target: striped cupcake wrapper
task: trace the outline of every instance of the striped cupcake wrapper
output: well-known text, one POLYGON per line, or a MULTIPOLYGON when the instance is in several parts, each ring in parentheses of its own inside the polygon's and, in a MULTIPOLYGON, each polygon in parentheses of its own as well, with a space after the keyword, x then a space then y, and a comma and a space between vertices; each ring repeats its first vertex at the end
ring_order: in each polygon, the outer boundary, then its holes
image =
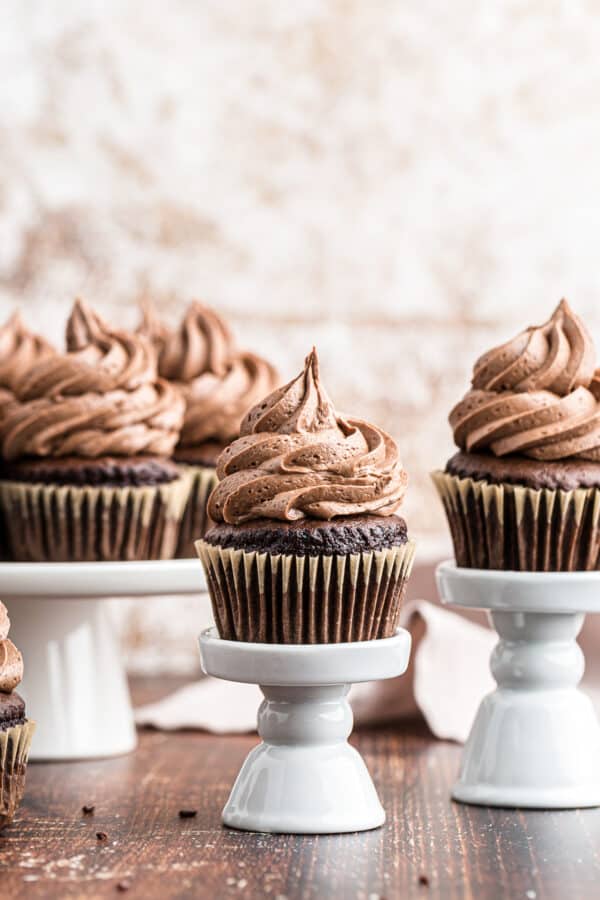
POLYGON ((600 489, 592 488, 569 491, 545 489, 537 490, 519 485, 497 484, 459 477, 437 470, 432 477, 442 501, 450 527, 457 565, 472 568, 530 571, 567 571, 596 570, 600 568, 600 489))
POLYGON ((174 554, 180 526, 189 492, 189 475, 184 472, 174 481, 160 485, 121 487, 61 486, 5 481, 0 483, 0 508, 4 520, 7 558, 20 561, 109 561, 171 558, 174 554))
POLYGON ((0 830, 10 824, 21 801, 24 793, 27 763, 32 737, 35 730, 35 723, 27 720, 24 724, 12 727, 4 731, 0 731, 0 830))
POLYGON ((203 537, 211 523, 207 509, 207 503, 211 492, 218 482, 215 468, 186 465, 180 465, 181 470, 187 472, 190 480, 189 487, 189 492, 179 532, 175 557, 180 558, 196 557, 194 542, 203 537))
POLYGON ((220 637, 224 639, 264 643, 309 644, 372 640, 391 636, 397 627, 406 582, 411 571, 415 549, 414 541, 384 550, 341 556, 290 556, 221 548, 200 540, 195 545, 206 572, 214 615, 220 637))

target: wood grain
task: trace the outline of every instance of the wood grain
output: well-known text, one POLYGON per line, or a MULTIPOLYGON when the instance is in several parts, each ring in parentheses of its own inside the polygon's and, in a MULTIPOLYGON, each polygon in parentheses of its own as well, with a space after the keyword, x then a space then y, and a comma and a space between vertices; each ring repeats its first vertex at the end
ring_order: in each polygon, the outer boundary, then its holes
MULTIPOLYGON (((191 733, 143 732, 137 753, 111 761, 30 765, 27 796, 17 821, 0 838, 0 896, 12 899, 99 898, 122 895, 133 898, 256 898, 386 900, 393 898, 545 898, 595 898, 600 877, 600 811, 529 813, 461 806, 450 801, 449 790, 461 755, 458 746, 433 740, 423 725, 413 722, 405 727, 363 731, 354 738, 370 768, 389 816, 385 828, 361 835, 300 837, 247 834, 221 828, 220 811, 243 758, 256 739, 252 736, 222 737, 191 733), (196 818, 179 818, 179 809, 197 809, 196 818), (81 812, 85 803, 96 806, 93 816, 81 812), (98 841, 97 832, 106 832, 107 841, 98 841)), ((145 702, 156 697, 156 684, 144 680, 135 685, 136 700, 145 702)))

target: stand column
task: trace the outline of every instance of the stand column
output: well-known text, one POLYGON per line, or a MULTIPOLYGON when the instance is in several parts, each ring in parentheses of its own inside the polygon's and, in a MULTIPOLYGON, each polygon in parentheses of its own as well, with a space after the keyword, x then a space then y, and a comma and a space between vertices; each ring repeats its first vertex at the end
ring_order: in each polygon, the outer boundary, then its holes
POLYGON ((257 831, 276 831, 288 833, 337 833, 372 829, 384 824, 385 815, 362 757, 346 742, 353 725, 353 715, 347 699, 349 684, 322 686, 260 686, 265 698, 258 711, 258 729, 262 742, 250 753, 241 770, 223 814, 223 823, 232 827, 257 831))
POLYGON ((494 609, 490 618, 500 637, 491 659, 491 669, 499 687, 483 700, 466 746, 459 779, 453 790, 453 798, 469 803, 515 807, 560 808, 600 805, 600 727, 590 699, 577 688, 584 671, 584 656, 576 641, 584 620, 583 613, 535 613, 494 609))

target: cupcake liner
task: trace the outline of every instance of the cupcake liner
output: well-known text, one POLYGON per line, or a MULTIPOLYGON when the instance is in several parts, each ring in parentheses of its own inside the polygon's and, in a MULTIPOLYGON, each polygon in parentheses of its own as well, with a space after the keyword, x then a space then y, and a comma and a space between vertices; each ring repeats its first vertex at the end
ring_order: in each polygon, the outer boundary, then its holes
POLYGON ((596 488, 582 488, 571 491, 543 489, 539 490, 517 485, 488 483, 437 471, 431 475, 443 503, 451 531, 457 565, 472 568, 530 571, 569 571, 596 570, 600 568, 600 490, 596 488))
POLYGON ((0 508, 4 515, 6 530, 6 544, 10 559, 21 561, 109 561, 171 558, 174 554, 180 525, 189 491, 189 476, 183 472, 180 477, 172 482, 150 486, 115 487, 61 486, 6 481, 0 483, 0 508))
POLYGON ((10 824, 23 797, 28 756, 32 738, 35 728, 35 723, 27 720, 24 724, 12 727, 4 731, 0 731, 0 830, 10 824))
POLYGON ((302 556, 280 555, 221 548, 200 540, 195 544, 206 572, 215 620, 220 637, 224 639, 263 643, 308 644, 371 640, 391 636, 396 629, 406 582, 411 570, 415 549, 414 542, 383 550, 343 556, 302 556))
POLYGON ((196 556, 194 544, 195 540, 202 538, 210 525, 207 509, 208 498, 218 481, 215 467, 207 467, 186 465, 180 467, 188 473, 190 480, 189 492, 180 528, 175 555, 178 558, 188 558, 196 556))

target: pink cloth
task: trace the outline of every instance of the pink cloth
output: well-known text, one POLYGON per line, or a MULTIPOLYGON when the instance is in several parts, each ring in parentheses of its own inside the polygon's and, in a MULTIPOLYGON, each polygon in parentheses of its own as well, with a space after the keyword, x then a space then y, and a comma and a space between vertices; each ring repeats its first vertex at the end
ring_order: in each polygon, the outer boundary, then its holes
MULTIPOLYGON (((497 639, 495 633, 444 609, 424 601, 418 601, 405 607, 401 623, 413 635, 413 651, 409 669, 404 676, 386 681, 354 685, 349 695, 357 725, 396 721, 422 714, 435 737, 463 742, 467 737, 480 700, 495 686, 489 670, 490 653, 497 639)), ((159 702, 136 709, 136 720, 139 725, 150 725, 165 730, 193 728, 222 734, 252 732, 256 727, 256 712, 263 696, 257 686, 206 678, 183 687, 159 702)))

